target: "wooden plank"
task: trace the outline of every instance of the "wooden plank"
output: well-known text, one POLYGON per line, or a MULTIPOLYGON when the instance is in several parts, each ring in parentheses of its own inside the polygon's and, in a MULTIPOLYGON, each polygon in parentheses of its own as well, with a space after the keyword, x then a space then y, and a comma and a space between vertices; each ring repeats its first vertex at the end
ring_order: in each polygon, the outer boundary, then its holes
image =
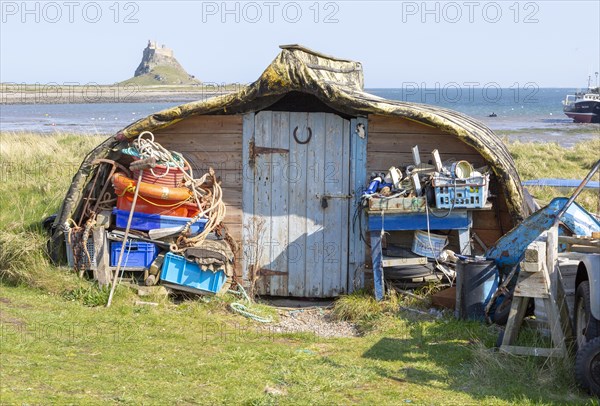
MULTIPOLYGON (((272 241, 271 230, 271 185, 272 181, 271 160, 272 156, 269 154, 262 154, 255 157, 255 170, 256 175, 255 180, 254 213, 259 219, 263 226, 257 239, 260 255, 256 260, 256 265, 257 269, 271 269, 271 245, 272 241)), ((272 117, 273 113, 269 111, 262 111, 255 116, 255 128, 254 141, 255 145, 267 147, 271 146, 272 126, 272 117)), ((261 277, 258 281, 257 285, 259 294, 270 294, 270 278, 261 277)))
POLYGON ((600 239, 585 238, 573 236, 558 236, 558 242, 571 245, 574 244, 592 247, 600 248, 600 239))
MULTIPOLYGON (((324 113, 308 113, 307 127, 312 129, 312 138, 309 143, 301 145, 296 142, 291 148, 306 150, 307 159, 306 164, 307 171, 306 188, 306 247, 307 251, 305 267, 305 297, 323 297, 324 251, 324 226, 325 214, 319 196, 325 195, 325 170, 324 166, 329 156, 332 151, 327 151, 328 145, 326 144, 327 132, 324 113)), ((303 131, 298 129, 299 139, 306 139, 307 130, 303 131)))
POLYGON ((97 227, 92 230, 92 235, 96 256, 95 254, 96 264, 94 271, 93 269, 94 277, 100 286, 108 286, 111 281, 111 276, 109 256, 110 245, 108 243, 106 239, 106 232, 104 227, 97 227))
POLYGON ((421 157, 425 163, 432 159, 431 152, 435 149, 439 149, 440 156, 442 161, 446 161, 450 159, 455 159, 457 155, 480 155, 477 150, 463 142, 458 138, 449 134, 438 135, 424 134, 415 134, 381 133, 371 131, 369 142, 369 151, 383 151, 406 152, 410 151, 413 146, 418 145, 421 157))
POLYGON ((220 132, 235 132, 241 134, 242 130, 243 116, 238 114, 239 115, 205 115, 191 116, 170 126, 160 130, 156 131, 157 133, 180 134, 197 134, 202 133, 213 134, 217 134, 220 132))
POLYGON ((404 266, 425 265, 428 261, 426 257, 393 257, 383 256, 382 261, 382 267, 404 266))
POLYGON ((383 198, 374 198, 369 199, 369 210, 394 210, 398 212, 425 212, 425 197, 405 197, 383 198))
POLYGON ((366 155, 367 151, 367 143, 369 135, 368 126, 368 121, 364 118, 352 119, 350 123, 349 134, 351 152, 350 167, 350 187, 353 193, 353 198, 350 211, 352 222, 349 229, 349 247, 348 292, 352 292, 355 288, 360 288, 364 287, 364 273, 361 272, 367 260, 366 245, 361 236, 361 231, 366 234, 367 229, 366 222, 366 217, 361 211, 356 221, 354 217, 354 211, 360 204, 360 197, 365 184, 367 180, 366 155), (357 132, 357 127, 360 123, 364 126, 365 134, 365 138, 361 138, 357 132))
POLYGON ((514 292, 514 296, 524 297, 541 298, 545 298, 549 297, 549 292, 547 287, 544 273, 542 272, 533 273, 529 272, 521 272, 519 275, 519 280, 514 292))
MULTIPOLYGON (((249 274, 249 267, 254 263, 253 256, 253 243, 254 237, 253 233, 254 209, 254 172, 249 170, 249 173, 242 177, 242 206, 243 216, 241 256, 241 260, 242 278, 246 287, 248 287, 250 275, 249 274)), ((249 168, 249 147, 250 141, 254 139, 254 127, 255 113, 248 113, 243 116, 243 146, 242 161, 245 166, 249 168)))
POLYGON ((193 162, 194 167, 206 172, 211 166, 215 171, 230 170, 234 170, 241 171, 241 163, 242 153, 241 149, 236 151, 228 151, 214 152, 198 151, 185 153, 184 155, 188 161, 193 162))
POLYGON ((155 140, 168 148, 184 154, 191 152, 214 152, 237 151, 242 149, 242 134, 239 132, 232 132, 230 133, 222 133, 215 136, 213 133, 198 133, 182 134, 160 133, 155 134, 155 140))
MULTIPOLYGON (((395 167, 412 164, 413 160, 412 153, 406 152, 375 151, 368 149, 367 167, 369 168, 369 171, 387 171, 392 166, 397 166, 395 167)), ((477 154, 463 154, 455 156, 457 160, 468 160, 473 166, 477 167, 485 165, 484 158, 477 154)))
POLYGON ((493 245, 502 235, 499 229, 493 230, 482 229, 473 227, 471 231, 477 234, 485 244, 489 247, 493 245))
MULTIPOLYGON (((469 228, 464 228, 456 230, 458 234, 459 250, 460 254, 465 255, 471 255, 470 232, 469 228)), ((469 222, 471 221, 470 218, 470 212, 468 212, 469 222)))
POLYGON ((399 117, 375 115, 368 115, 369 123, 368 121, 369 128, 372 133, 382 132, 401 133, 399 132, 410 133, 444 134, 446 133, 444 131, 432 126, 428 126, 414 121, 399 117))
MULTIPOLYGON (((288 154, 274 153, 271 157, 272 168, 270 193, 271 197, 271 234, 272 238, 271 245, 271 264, 268 269, 280 272, 288 272, 286 249, 288 242, 288 184, 284 171, 288 163, 288 154)), ((289 149, 289 112, 273 112, 271 128, 271 148, 289 149)), ((287 285, 288 279, 287 275, 272 275, 270 279, 270 295, 286 296, 288 292, 287 285)))
POLYGON ((548 272, 549 281, 550 285, 550 292, 553 297, 557 297, 558 273, 557 265, 558 251, 558 225, 552 227, 547 231, 546 248, 546 268, 548 272))
MULTIPOLYGON (((322 278, 323 288, 322 297, 332 297, 346 291, 348 266, 348 224, 349 218, 348 199, 338 198, 327 198, 327 208, 320 208, 324 214, 323 223, 323 274, 322 278)), ((349 195, 349 148, 347 131, 349 131, 348 121, 334 114, 325 114, 325 143, 324 147, 325 155, 323 172, 324 190, 325 195, 339 196, 349 195)))
MULTIPOLYGON (((376 213, 370 213, 368 219, 369 230, 379 230, 383 228, 386 230, 419 230, 427 229, 428 219, 427 215, 424 213, 380 214, 376 213), (382 222, 386 223, 382 226, 382 222)), ((469 228, 472 224, 466 211, 461 211, 455 210, 443 218, 429 216, 429 230, 440 230, 463 229, 469 228)))
POLYGON ((526 311, 529 298, 523 297, 514 296, 512 301, 508 319, 506 326, 501 348, 508 346, 510 346, 516 342, 521 324, 526 311))
POLYGON ((565 335, 562 326, 560 316, 560 312, 554 299, 556 296, 544 299, 544 307, 547 313, 548 317, 549 324, 551 332, 552 341, 555 348, 559 349, 561 354, 566 354, 567 348, 566 349, 565 335))
MULTIPOLYGON (((340 279, 339 288, 331 292, 335 296, 347 292, 348 281, 349 257, 349 230, 352 217, 352 207, 350 204, 351 200, 347 199, 341 201, 342 207, 340 213, 340 221, 342 232, 342 247, 340 257, 340 266, 338 271, 340 275, 340 279)), ((342 186, 343 184, 342 194, 352 195, 350 168, 350 155, 351 151, 349 135, 350 133, 350 124, 349 120, 342 120, 343 126, 340 136, 343 147, 342 164, 342 186)))
POLYGON ((472 213, 473 219, 473 228, 478 229, 494 230, 498 230, 499 226, 498 222, 499 220, 496 215, 496 213, 492 210, 488 211, 475 211, 472 213))
MULTIPOLYGON (((306 201, 307 195, 307 153, 306 146, 299 145, 290 137, 290 150, 289 195, 288 199, 289 211, 288 228, 289 232, 288 261, 288 294, 292 296, 305 296, 305 267, 307 252, 306 234, 307 230, 307 205, 306 201)), ((300 134, 306 134, 306 129, 308 118, 308 113, 292 112, 290 116, 290 129, 297 127, 300 134)))
POLYGON ((509 354, 527 356, 557 357, 562 357, 564 354, 560 349, 552 348, 528 347, 520 346, 508 346, 502 345, 499 350, 502 352, 509 354))

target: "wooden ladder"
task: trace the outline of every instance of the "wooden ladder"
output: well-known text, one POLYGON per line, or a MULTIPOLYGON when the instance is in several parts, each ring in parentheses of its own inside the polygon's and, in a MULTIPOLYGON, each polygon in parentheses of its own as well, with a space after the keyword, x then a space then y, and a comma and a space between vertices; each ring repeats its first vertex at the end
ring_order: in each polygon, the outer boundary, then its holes
POLYGON ((564 293, 557 266, 558 231, 557 227, 552 227, 549 231, 541 236, 527 247, 524 258, 520 265, 521 269, 519 274, 512 301, 511 307, 500 350, 502 352, 518 355, 525 355, 563 357, 567 355, 566 339, 571 337, 571 328, 564 293), (537 297, 543 301, 549 324, 553 348, 519 346, 515 345, 529 300, 537 297))

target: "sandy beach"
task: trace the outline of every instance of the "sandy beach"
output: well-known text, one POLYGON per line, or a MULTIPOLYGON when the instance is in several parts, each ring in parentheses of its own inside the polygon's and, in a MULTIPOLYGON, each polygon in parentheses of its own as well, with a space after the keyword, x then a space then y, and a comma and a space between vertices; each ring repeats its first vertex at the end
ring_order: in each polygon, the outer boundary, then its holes
POLYGON ((195 86, 149 86, 127 85, 100 85, 92 83, 84 85, 74 84, 33 84, 1 83, 0 88, 0 104, 4 105, 23 104, 75 104, 98 103, 136 103, 159 102, 190 102, 229 93, 238 89, 243 85, 230 85, 210 83, 205 83, 195 86))

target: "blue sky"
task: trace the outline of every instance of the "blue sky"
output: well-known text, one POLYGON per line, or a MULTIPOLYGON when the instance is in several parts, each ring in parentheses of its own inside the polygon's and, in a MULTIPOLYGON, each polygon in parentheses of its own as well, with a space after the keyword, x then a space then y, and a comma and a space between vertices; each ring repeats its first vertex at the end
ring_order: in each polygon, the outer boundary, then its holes
POLYGON ((600 69, 600 1, 458 1, 454 2, 390 1, 265 1, 247 2, 137 1, 123 2, 81 1, 47 2, 2 1, 0 35, 0 78, 2 82, 113 83, 131 77, 140 60, 148 38, 174 49, 176 57, 188 72, 207 82, 233 82, 246 83, 255 80, 277 54, 280 44, 299 43, 324 53, 363 62, 366 87, 401 87, 410 81, 432 87, 437 83, 497 83, 503 87, 532 82, 541 87, 584 87, 587 83, 587 77, 600 69))

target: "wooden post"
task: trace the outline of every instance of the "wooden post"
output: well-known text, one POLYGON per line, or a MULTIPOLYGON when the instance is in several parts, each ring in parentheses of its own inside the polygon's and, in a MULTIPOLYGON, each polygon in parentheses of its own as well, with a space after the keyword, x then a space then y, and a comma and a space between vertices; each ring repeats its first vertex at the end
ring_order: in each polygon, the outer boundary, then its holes
POLYGON ((92 232, 96 261, 95 267, 93 269, 94 277, 100 286, 105 286, 109 284, 111 279, 111 273, 109 265, 109 256, 110 246, 106 238, 105 228, 103 226, 94 228, 92 232))
POLYGON ((382 255, 382 239, 380 230, 370 231, 371 252, 373 267, 373 272, 375 296, 376 300, 379 301, 383 299, 385 293, 384 276, 383 272, 382 255))
POLYGON ((547 233, 546 252, 546 264, 549 276, 550 289, 551 296, 555 298, 557 297, 558 273, 556 269, 557 260, 558 252, 558 226, 556 225, 549 229, 547 233))

